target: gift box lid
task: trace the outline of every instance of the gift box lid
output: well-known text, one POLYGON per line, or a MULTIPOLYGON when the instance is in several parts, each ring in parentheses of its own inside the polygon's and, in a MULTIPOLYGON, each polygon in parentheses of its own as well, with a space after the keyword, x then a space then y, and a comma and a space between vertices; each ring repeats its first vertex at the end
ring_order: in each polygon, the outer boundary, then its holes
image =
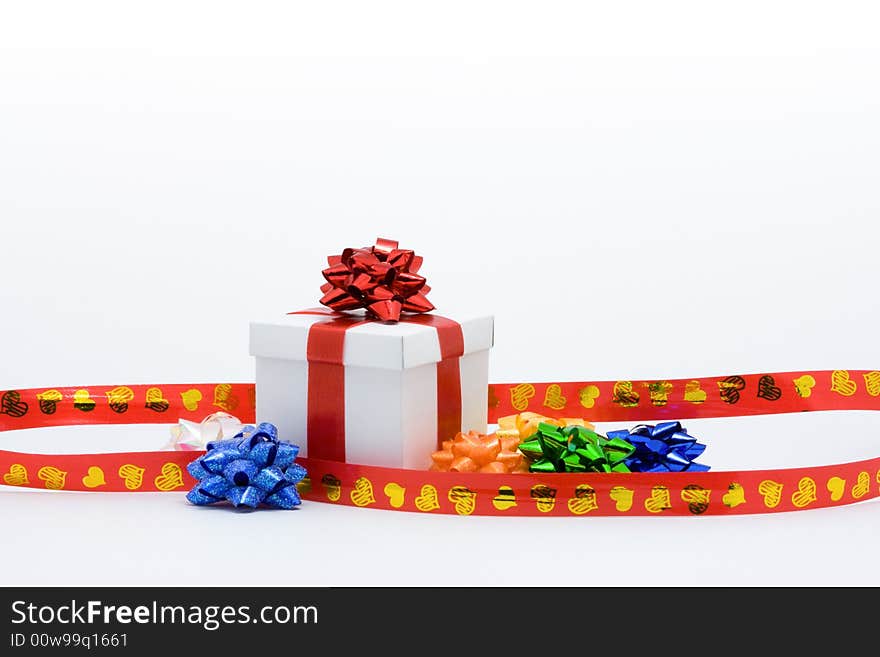
MULTIPOLYGON (((436 328, 402 321, 394 324, 375 321, 352 327, 346 331, 343 353, 343 365, 402 370, 440 361, 441 355, 436 328)), ((308 330, 314 323, 329 320, 325 315, 291 314, 274 319, 250 322, 250 352, 251 356, 306 361, 308 330)), ((490 315, 476 315, 458 316, 443 314, 461 324, 464 341, 464 354, 487 350, 494 344, 494 318, 490 315)))

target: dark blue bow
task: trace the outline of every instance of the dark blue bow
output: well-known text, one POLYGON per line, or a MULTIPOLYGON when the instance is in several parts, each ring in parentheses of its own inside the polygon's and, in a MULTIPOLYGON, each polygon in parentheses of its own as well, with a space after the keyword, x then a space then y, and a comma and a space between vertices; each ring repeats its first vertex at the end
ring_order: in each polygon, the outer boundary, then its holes
POLYGON ((624 462, 632 472, 678 472, 682 471, 699 472, 709 471, 710 466, 692 462, 704 452, 706 446, 688 434, 679 422, 664 422, 656 425, 639 425, 630 430, 609 431, 607 435, 609 439, 617 438, 627 441, 635 447, 635 451, 624 462))
POLYGON ((255 508, 261 504, 282 509, 292 509, 302 503, 296 486, 307 474, 305 468, 295 462, 300 447, 277 439, 277 427, 268 423, 261 423, 258 427, 246 426, 241 432, 231 439, 208 443, 206 453, 188 465, 186 470, 199 481, 188 494, 187 499, 195 505, 207 505, 227 500, 237 507, 243 505, 255 508))

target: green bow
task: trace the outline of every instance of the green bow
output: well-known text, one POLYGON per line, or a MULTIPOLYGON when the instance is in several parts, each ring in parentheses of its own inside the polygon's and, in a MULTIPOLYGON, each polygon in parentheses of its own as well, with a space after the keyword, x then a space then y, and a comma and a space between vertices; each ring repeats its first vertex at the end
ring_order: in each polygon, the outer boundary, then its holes
POLYGON ((619 438, 608 439, 593 431, 581 426, 560 427, 543 422, 538 425, 537 433, 519 445, 519 449, 531 463, 529 469, 533 472, 631 472, 623 461, 635 451, 635 447, 626 440, 619 438))

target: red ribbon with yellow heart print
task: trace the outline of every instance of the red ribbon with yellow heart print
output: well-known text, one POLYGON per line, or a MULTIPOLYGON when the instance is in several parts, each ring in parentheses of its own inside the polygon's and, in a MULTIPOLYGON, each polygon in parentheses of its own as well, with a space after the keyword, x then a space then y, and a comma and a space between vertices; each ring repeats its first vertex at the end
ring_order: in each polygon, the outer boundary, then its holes
MULTIPOLYGON (((310 476, 300 486, 303 499, 370 508, 465 515, 558 516, 694 516, 781 512, 843 505, 880 497, 880 457, 848 463, 788 469, 666 473, 513 473, 509 474, 433 472, 371 466, 316 459, 301 459, 310 476)), ((837 410, 880 410, 880 371, 835 370, 722 376, 670 380, 491 384, 488 402, 490 422, 509 413, 530 410, 557 417, 587 415, 591 420, 637 422, 648 419, 684 419, 837 410)), ((15 390, 0 392, 0 431, 81 424, 168 424, 178 418, 196 420, 216 409, 233 412, 246 422, 254 422, 254 385, 246 383, 127 385, 15 390)), ((184 466, 200 453, 163 451, 90 454, 42 454, 0 451, 0 474, 4 485, 59 490, 123 492, 185 491, 194 483, 184 466)))

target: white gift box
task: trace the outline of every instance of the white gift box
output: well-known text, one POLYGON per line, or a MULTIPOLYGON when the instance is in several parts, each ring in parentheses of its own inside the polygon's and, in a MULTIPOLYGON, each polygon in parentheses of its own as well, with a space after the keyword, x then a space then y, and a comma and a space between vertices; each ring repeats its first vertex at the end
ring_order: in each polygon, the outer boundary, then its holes
MULTIPOLYGON (((252 322, 250 328, 250 352, 256 359, 256 413, 258 422, 271 422, 279 428, 279 437, 300 445, 302 456, 326 458, 334 440, 343 445, 345 455, 334 451, 335 458, 351 463, 427 470, 440 439, 453 439, 454 435, 438 436, 439 414, 438 397, 457 402, 454 384, 451 398, 448 378, 438 394, 438 364, 441 360, 440 339, 436 327, 404 322, 392 324, 371 321, 345 330, 341 352, 342 362, 337 371, 344 380, 325 388, 315 364, 308 361, 310 331, 315 323, 333 321, 326 315, 293 314, 269 321, 252 322), (344 436, 309 435, 310 408, 314 419, 314 405, 336 404, 345 417, 336 421, 344 428, 344 436), (344 389, 344 400, 336 400, 341 396, 331 391, 344 389)), ((493 343, 493 316, 451 317, 461 326, 463 356, 445 360, 441 370, 447 377, 459 369, 461 426, 455 422, 456 414, 446 414, 445 426, 451 418, 456 431, 487 431, 488 353, 493 343)))

